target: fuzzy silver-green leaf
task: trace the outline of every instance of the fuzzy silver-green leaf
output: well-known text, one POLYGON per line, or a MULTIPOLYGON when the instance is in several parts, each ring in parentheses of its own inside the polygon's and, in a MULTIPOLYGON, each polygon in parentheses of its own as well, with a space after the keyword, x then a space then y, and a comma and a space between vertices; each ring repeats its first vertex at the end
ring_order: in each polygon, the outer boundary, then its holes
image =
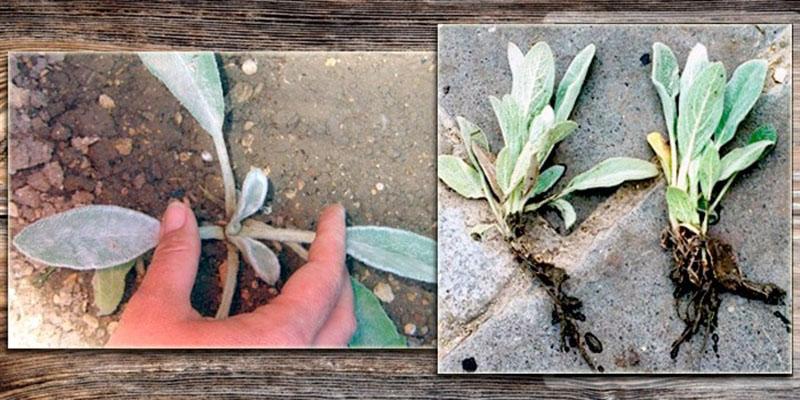
POLYGON ((347 253, 356 259, 371 267, 407 278, 430 283, 436 283, 436 242, 426 237, 414 233, 399 229, 377 226, 357 226, 347 228, 347 253))
POLYGON ((658 175, 658 168, 652 163, 639 159, 623 157, 614 157, 602 161, 589 170, 574 177, 562 192, 562 196, 571 192, 604 187, 611 187, 616 186, 626 181, 647 179, 658 175))
POLYGON ((700 43, 697 43, 691 50, 688 56, 683 70, 680 77, 680 93, 687 93, 698 74, 709 64, 706 47, 700 43))
POLYGON ((439 155, 437 162, 438 169, 437 172, 439 178, 449 187, 464 197, 472 199, 482 198, 484 196, 481 184, 481 177, 478 171, 460 158, 450 155, 439 155))
MULTIPOLYGON (((555 78, 555 65, 552 51, 546 42, 537 42, 525 55, 521 63, 516 60, 509 59, 512 75, 512 88, 511 95, 519 106, 526 123, 534 116, 538 114, 544 106, 548 104, 552 95, 555 78)), ((509 42, 509 54, 519 52, 512 49, 518 47, 509 42)))
POLYGON ((762 140, 757 142, 749 144, 731 151, 724 156, 721 161, 721 171, 719 177, 719 181, 723 181, 729 178, 735 173, 745 170, 758 160, 767 148, 775 143, 772 141, 766 140, 762 140))
POLYGON ((121 301, 125 291, 127 274, 135 264, 135 259, 121 265, 95 271, 91 281, 93 289, 93 296, 94 304, 98 311, 97 315, 102 316, 109 315, 115 312, 121 301))
POLYGON ((698 177, 699 185, 705 199, 710 200, 712 195, 712 191, 714 186, 719 179, 721 171, 721 162, 718 150, 713 144, 707 146, 699 160, 698 171, 698 177))
POLYGON ((688 160, 697 157, 705 146, 709 143, 722 115, 725 79, 725 69, 721 63, 717 62, 710 64, 699 73, 691 85, 687 93, 682 93, 679 110, 677 135, 678 149, 682 165, 688 166, 688 160))
POLYGON ((558 210, 562 217, 564 221, 566 230, 570 229, 576 220, 576 214, 574 209, 570 203, 563 199, 557 199, 548 203, 548 204, 554 207, 558 210))
POLYGON ((669 136, 671 140, 674 138, 676 119, 676 103, 675 99, 678 94, 680 89, 679 70, 677 59, 671 50, 667 46, 657 41, 653 46, 653 62, 651 76, 651 81, 653 82, 662 104, 662 108, 669 136))
POLYGON ((540 166, 544 164, 555 146, 560 142, 565 139, 573 132, 577 129, 577 123, 568 120, 557 123, 537 140, 536 146, 537 152, 537 160, 539 160, 540 166))
POLYGON ((733 138, 739 125, 755 104, 759 97, 763 88, 767 72, 767 64, 766 60, 754 59, 741 64, 734 72, 725 89, 722 115, 715 134, 715 141, 719 149, 733 138))
POLYGON ((157 243, 160 225, 158 220, 140 212, 116 206, 106 205, 91 205, 77 208, 41 219, 23 229, 13 240, 14 246, 28 258, 45 265, 83 270, 108 268, 126 263, 138 257, 154 247, 157 243))
POLYGON ((695 226, 699 224, 699 217, 694 204, 690 199, 688 194, 684 191, 676 187, 670 186, 667 190, 666 197, 669 214, 678 221, 683 223, 687 223, 695 226))
POLYGON ((568 119, 572 111, 577 98, 581 90, 590 65, 595 54, 595 48, 594 44, 590 44, 577 54, 570 64, 558 87, 556 92, 555 109, 555 121, 564 121, 568 119))
POLYGON ((562 165, 554 165, 541 172, 536 184, 530 193, 529 198, 532 198, 546 192, 551 189, 562 176, 566 168, 562 165))
POLYGON ((210 135, 221 137, 224 118, 224 100, 221 83, 214 54, 210 52, 140 52, 138 55, 150 72, 160 80, 210 135))
POLYGON ((280 263, 274 252, 264 244, 252 238, 241 236, 231 236, 230 239, 233 243, 241 252, 245 261, 252 267, 258 277, 270 285, 274 285, 280 277, 280 263))
POLYGON ((264 204, 269 188, 269 181, 263 170, 259 168, 251 168, 244 180, 238 203, 237 210, 233 217, 233 221, 240 222, 258 211, 264 204))

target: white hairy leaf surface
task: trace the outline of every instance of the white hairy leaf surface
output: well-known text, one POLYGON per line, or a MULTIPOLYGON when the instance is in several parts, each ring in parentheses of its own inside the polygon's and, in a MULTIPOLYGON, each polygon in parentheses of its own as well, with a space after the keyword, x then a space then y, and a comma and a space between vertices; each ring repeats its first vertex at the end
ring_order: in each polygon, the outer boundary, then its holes
POLYGON ((271 285, 274 285, 280 277, 280 263, 274 252, 264 244, 252 238, 240 236, 232 236, 230 239, 234 244, 242 253, 244 259, 254 270, 259 278, 271 285))
POLYGON ((26 256, 37 262, 51 266, 85 270, 108 268, 131 261, 156 246, 159 234, 159 221, 154 218, 140 212, 112 205, 92 205, 77 208, 42 219, 24 228, 13 240, 14 246, 26 256))
POLYGON ((764 86, 768 67, 766 60, 754 59, 741 64, 734 72, 725 89, 722 115, 715 134, 715 139, 718 150, 733 138, 738 127, 753 107, 758 99, 764 86))
POLYGON ((263 206, 268 193, 269 181, 263 170, 259 168, 251 168, 244 180, 240 196, 238 200, 238 205, 236 213, 234 215, 233 221, 240 222, 258 211, 263 206))
POLYGON ((138 55, 150 72, 160 80, 210 135, 221 137, 224 118, 224 97, 214 54, 210 52, 140 52, 138 55))
POLYGON ((376 226, 356 226, 347 228, 347 253, 351 256, 369 266, 407 278, 430 283, 436 283, 436 242, 426 237, 400 229, 376 226))
POLYGON ((658 175, 658 168, 652 163, 639 159, 623 157, 614 157, 602 161, 589 170, 574 177, 563 191, 562 195, 576 191, 605 187, 611 187, 616 186, 626 181, 644 179, 654 177, 658 175))
POLYGON ((556 92, 555 108, 556 114, 556 121, 566 121, 571 113, 577 98, 583 85, 587 73, 595 54, 595 48, 594 44, 589 44, 575 56, 560 83, 556 92))

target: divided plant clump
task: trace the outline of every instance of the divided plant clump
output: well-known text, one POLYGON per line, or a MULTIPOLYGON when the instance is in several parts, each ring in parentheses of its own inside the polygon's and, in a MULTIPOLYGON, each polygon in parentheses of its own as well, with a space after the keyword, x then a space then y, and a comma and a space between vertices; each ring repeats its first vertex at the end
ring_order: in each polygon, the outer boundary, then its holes
MULTIPOLYGON (((217 318, 228 317, 236 286, 240 251, 245 262, 253 268, 259 278, 274 286, 279 279, 281 267, 276 254, 260 240, 282 242, 304 259, 308 253, 302 245, 314 241, 314 232, 274 227, 251 218, 259 212, 269 212, 265 205, 270 181, 261 169, 251 168, 238 192, 229 159, 223 132, 225 106, 219 70, 213 53, 174 53, 154 52, 138 54, 141 60, 153 75, 163 83, 213 139, 224 182, 226 222, 219 224, 201 224, 200 235, 202 240, 224 240, 227 246, 227 271, 217 318)), ((111 314, 116 310, 125 290, 125 277, 137 260, 158 243, 159 221, 140 212, 112 205, 91 205, 77 208, 42 219, 24 228, 14 239, 13 244, 22 254, 35 261, 49 266, 83 270, 95 270, 92 280, 96 305, 101 315, 111 314)), ((435 283, 435 241, 414 233, 382 226, 356 226, 347 228, 347 254, 369 266, 408 278, 428 283, 435 283)), ((352 277, 357 328, 349 346, 390 347, 404 347, 407 343, 372 292, 352 277)))
POLYGON ((508 58, 512 75, 512 91, 501 98, 489 97, 503 136, 504 145, 496 154, 491 150, 485 133, 476 125, 461 117, 457 118, 467 157, 463 159, 452 155, 440 155, 438 161, 438 176, 445 184, 465 198, 486 200, 495 218, 494 223, 477 225, 470 233, 478 239, 488 230, 494 228, 499 231, 520 263, 543 285, 553 304, 552 321, 560 326, 561 350, 567 351, 572 347, 577 348, 585 362, 594 369, 594 365, 586 350, 602 352, 602 343, 590 331, 581 336, 578 321, 585 321, 581 300, 566 293, 563 285, 569 277, 564 269, 546 262, 534 253, 525 231, 525 218, 547 207, 559 211, 567 230, 575 223, 576 215, 568 197, 580 191, 617 186, 626 181, 646 179, 658 176, 658 168, 648 161, 622 157, 609 158, 575 177, 557 193, 550 192, 567 168, 562 165, 548 165, 547 160, 556 145, 567 137, 578 127, 569 118, 595 54, 595 46, 590 44, 575 56, 554 93, 555 67, 553 52, 545 42, 538 42, 524 55, 514 43, 508 44, 508 58))
POLYGON ((669 137, 668 141, 658 132, 649 133, 647 139, 659 159, 668 185, 666 195, 670 225, 662 237, 662 247, 672 251, 674 263, 670 275, 675 287, 674 295, 677 314, 685 323, 685 330, 672 345, 670 356, 676 359, 681 345, 703 329, 705 344, 709 334, 717 341, 716 327, 721 293, 726 292, 771 304, 783 303, 785 291, 771 283, 759 283, 747 280, 738 265, 734 249, 727 243, 710 235, 708 227, 719 220, 719 203, 739 173, 763 158, 776 145, 777 133, 772 126, 761 126, 750 134, 747 145, 723 152, 723 148, 731 141, 741 123, 757 101, 763 88, 768 68, 766 60, 754 59, 740 64, 726 84, 726 70, 721 62, 709 62, 706 47, 698 43, 690 52, 680 76, 677 59, 668 46, 657 42, 653 46, 652 81, 660 98, 669 137))

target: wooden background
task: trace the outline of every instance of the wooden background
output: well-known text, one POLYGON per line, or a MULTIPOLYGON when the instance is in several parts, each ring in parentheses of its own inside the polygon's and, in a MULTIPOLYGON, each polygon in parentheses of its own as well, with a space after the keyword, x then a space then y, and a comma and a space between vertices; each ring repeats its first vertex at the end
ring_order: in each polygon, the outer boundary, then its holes
MULTIPOLYGON (((0 398, 193 397, 213 396, 407 398, 689 398, 800 398, 800 377, 776 376, 741 377, 717 376, 436 376, 436 354, 434 350, 380 351, 7 351, 7 308, 5 255, 0 257, 0 398)), ((671 2, 667 4, 625 1, 530 3, 460 1, 396 1, 233 2, 98 5, 96 1, 54 2, 3 2, 0 9, 0 114, 5 113, 7 85, 6 54, 8 50, 87 50, 106 51, 144 49, 283 50, 435 50, 437 23, 548 23, 569 22, 665 23, 740 22, 787 23, 800 22, 798 2, 756 1, 671 2)), ((793 249, 800 250, 800 192, 793 191, 793 249)), ((5 172, 0 179, 2 233, 5 237, 5 172)), ((794 146, 794 190, 800 182, 800 147, 794 146)), ((794 354, 795 371, 800 370, 800 351, 794 354)), ((795 307, 800 297, 800 284, 794 287, 795 307)), ((799 283, 800 271, 796 267, 793 276, 799 283)), ((800 46, 800 40, 794 39, 795 53, 800 46)), ((800 321, 800 313, 795 313, 794 326, 800 321)), ((5 149, 0 162, 5 171, 5 149)), ((800 350, 800 341, 794 337, 795 348, 800 350)), ((795 107, 794 126, 800 115, 795 107)), ((795 90, 794 105, 800 104, 795 90)), ((794 131, 795 144, 800 136, 794 131)))

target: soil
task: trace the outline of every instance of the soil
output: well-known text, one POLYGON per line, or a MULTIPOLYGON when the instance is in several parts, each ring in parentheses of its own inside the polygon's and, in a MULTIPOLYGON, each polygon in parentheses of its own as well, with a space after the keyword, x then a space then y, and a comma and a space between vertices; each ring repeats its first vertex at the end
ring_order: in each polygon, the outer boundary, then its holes
MULTIPOLYGON (((433 79, 411 78, 433 65, 429 54, 379 55, 377 59, 338 55, 339 76, 332 76, 328 55, 265 53, 256 55, 222 54, 223 85, 229 112, 225 128, 236 176, 241 180, 251 165, 266 167, 271 179, 271 212, 256 218, 277 226, 311 229, 322 205, 338 201, 346 205, 351 223, 387 225, 410 230, 431 237, 434 227, 433 139, 425 137, 433 123, 433 79), (393 106, 406 111, 416 102, 409 94, 430 91, 430 110, 413 110, 406 123, 384 123, 384 136, 377 135, 372 114, 358 119, 358 106, 351 97, 373 92, 372 98, 358 99, 378 107, 393 106), (257 61, 258 72, 245 75, 240 65, 249 58, 257 61), (388 75, 397 82, 378 91, 372 89, 388 75), (352 105, 350 113, 341 113, 342 103, 333 101, 333 95, 352 105), (313 103, 303 97, 317 93, 313 103), (393 89, 406 87, 399 97, 393 89)), ((200 223, 214 223, 224 218, 223 188, 212 140, 159 81, 131 54, 15 54, 10 59, 10 141, 11 235, 30 222, 84 204, 116 204, 159 217, 171 198, 189 199, 200 223)), ((100 346, 106 341, 123 307, 142 275, 131 272, 128 290, 116 314, 96 319, 91 297, 91 273, 35 266, 13 251, 11 255, 10 330, 56 330, 33 338, 12 335, 22 347, 100 346)), ((380 282, 389 282, 397 299, 384 305, 401 332, 410 323, 410 345, 431 345, 435 337, 434 287, 371 270, 350 259, 355 276, 371 288, 380 282)), ((283 281, 303 263, 289 250, 271 242, 284 266, 282 280, 273 288, 256 278, 250 267, 241 266, 231 314, 250 311, 278 294, 283 281)), ((223 243, 205 240, 191 303, 202 315, 212 316, 219 304, 222 284, 218 267, 226 255, 223 243)))
POLYGON ((675 287, 674 295, 676 312, 685 325, 684 331, 678 339, 672 343, 670 355, 674 360, 678 355, 681 345, 689 340, 703 329, 703 347, 710 336, 713 341, 713 349, 716 354, 718 350, 718 335, 714 332, 717 326, 718 311, 721 303, 720 294, 726 292, 746 298, 760 301, 772 305, 783 304, 787 292, 772 283, 759 283, 746 279, 740 269, 732 246, 718 239, 709 236, 705 237, 680 226, 677 230, 666 229, 662 238, 662 247, 672 251, 674 262, 670 277, 675 287))

